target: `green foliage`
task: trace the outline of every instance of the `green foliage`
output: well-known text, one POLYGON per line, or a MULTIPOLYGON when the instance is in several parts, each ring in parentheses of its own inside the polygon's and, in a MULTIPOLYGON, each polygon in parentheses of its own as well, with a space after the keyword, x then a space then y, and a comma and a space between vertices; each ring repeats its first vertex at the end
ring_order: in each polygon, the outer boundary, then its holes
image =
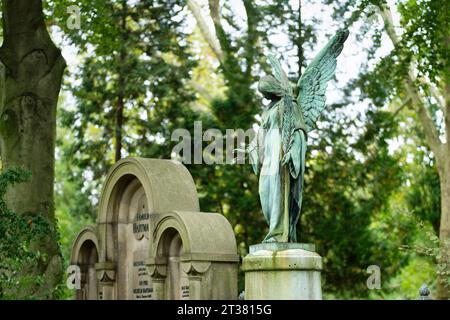
POLYGON ((400 23, 405 30, 402 47, 404 51, 409 53, 417 63, 417 68, 419 72, 419 76, 425 76, 434 81, 438 78, 450 80, 450 59, 449 52, 450 26, 450 3, 446 0, 420 1, 414 1, 410 0, 399 3, 398 8, 401 18, 400 23))
MULTIPOLYGON (((81 171, 79 167, 70 166, 70 163, 65 161, 58 161, 56 164, 55 181, 55 204, 56 210, 55 214, 60 232, 59 239, 63 261, 63 269, 66 270, 71 261, 71 252, 74 241, 80 230, 86 226, 94 224, 96 216, 96 208, 90 196, 96 188, 88 181, 86 181, 81 173, 73 174, 74 171, 81 171)), ((64 273, 63 281, 57 289, 58 299, 74 299, 74 291, 67 288, 66 283, 68 274, 64 273)), ((59 127, 58 132, 60 149, 64 150, 70 142, 70 132, 67 128, 59 127)))
POLYGON ((412 252, 416 255, 422 257, 422 260, 432 261, 432 272, 436 275, 432 278, 438 278, 446 287, 450 287, 450 241, 448 240, 441 241, 429 223, 425 222, 419 218, 413 218, 413 221, 416 223, 419 235, 412 244, 403 246, 403 249, 412 252))
MULTIPOLYGON (((60 232, 59 242, 61 246, 64 263, 63 269, 66 270, 71 261, 71 254, 72 246, 79 231, 83 228, 89 225, 93 225, 95 221, 91 216, 85 214, 83 215, 74 214, 70 209, 63 206, 58 206, 58 198, 56 202, 57 206, 56 215, 60 232)), ((58 290, 58 299, 74 299, 74 290, 68 289, 66 285, 67 275, 65 272, 63 281, 57 290, 58 290)), ((67 196, 72 195, 72 193, 68 193, 67 196)))
POLYGON ((37 277, 28 272, 34 268, 38 268, 40 262, 46 259, 45 255, 37 250, 33 249, 33 242, 53 231, 51 224, 41 216, 36 214, 31 214, 19 215, 9 210, 4 199, 6 192, 11 185, 25 182, 29 178, 30 174, 22 169, 11 169, 0 173, 0 299, 33 299, 33 294, 23 295, 23 292, 32 292, 35 287, 42 281, 42 277, 37 277))
POLYGON ((402 171, 395 156, 389 155, 386 141, 396 133, 396 125, 390 113, 381 113, 371 110, 354 120, 339 117, 338 109, 336 105, 329 115, 333 121, 327 122, 319 132, 319 140, 310 146, 310 152, 305 180, 305 193, 303 209, 299 230, 300 241, 315 243, 324 259, 324 292, 337 293, 341 297, 363 297, 370 293, 364 284, 367 278, 366 269, 369 265, 378 265, 383 269, 389 266, 390 270, 386 272, 386 278, 395 274, 396 270, 393 266, 399 267, 403 258, 396 250, 407 237, 407 232, 403 231, 390 241, 386 241, 386 234, 393 228, 401 228, 398 221, 390 216, 391 212, 389 207, 391 195, 398 189, 402 182, 402 171), (358 131, 362 132, 354 142, 355 135, 358 131), (362 128, 356 123, 365 123, 362 128), (367 117, 364 122, 362 117, 367 117))
MULTIPOLYGON (((73 107, 63 102, 58 115, 58 161, 56 171, 56 203, 64 257, 67 265, 75 232, 86 224, 93 223, 103 177, 115 160, 118 131, 122 134, 122 155, 169 158, 173 144, 169 137, 174 128, 185 128, 192 132, 194 120, 202 120, 203 129, 249 128, 258 121, 256 116, 261 113, 261 99, 255 91, 255 82, 269 68, 263 54, 273 49, 284 58, 284 62, 299 61, 289 67, 291 80, 297 80, 299 71, 305 65, 304 48, 316 52, 316 33, 321 27, 321 18, 301 19, 300 8, 291 8, 292 1, 242 1, 246 19, 238 17, 228 1, 221 1, 220 24, 215 23, 214 28, 223 52, 223 60, 218 66, 211 53, 197 48, 206 44, 186 32, 187 19, 183 1, 86 1, 48 1, 48 9, 68 41, 78 49, 80 64, 64 87, 76 99, 73 107), (67 7, 73 3, 81 8, 82 27, 79 31, 66 29, 67 7), (207 101, 195 95, 188 84, 191 79, 205 85, 213 99, 207 101), (274 46, 270 39, 279 34, 287 34, 288 42, 285 47, 274 46), (118 121, 120 99, 124 105, 122 124, 118 121), (192 110, 201 103, 202 110, 192 110)), ((303 211, 298 230, 301 241, 315 243, 324 259, 324 293, 333 298, 414 298, 421 283, 431 283, 432 259, 421 257, 416 252, 398 250, 403 245, 422 241, 423 235, 414 223, 409 211, 437 230, 440 205, 438 174, 420 129, 415 112, 402 107, 407 96, 402 85, 410 61, 416 61, 420 72, 437 84, 449 74, 448 51, 443 44, 449 28, 443 1, 401 1, 399 9, 405 34, 402 43, 386 56, 378 58, 377 51, 382 45, 383 28, 372 20, 380 0, 325 1, 336 9, 335 18, 341 21, 340 26, 350 26, 362 18, 362 29, 353 31, 359 41, 370 35, 374 44, 368 51, 368 62, 357 79, 349 84, 341 104, 327 107, 327 114, 321 118, 320 126, 308 139, 309 146, 303 211), (381 266, 383 287, 379 293, 366 289, 366 267, 375 264, 381 266), (369 110, 352 118, 345 113, 345 106, 370 100, 369 110), (401 145, 394 154, 388 150, 393 139, 415 136, 412 143, 401 145)), ((187 165, 196 182, 202 210, 222 213, 233 226, 241 255, 246 255, 249 245, 260 242, 267 230, 258 199, 258 182, 249 165, 187 165)), ((71 296, 70 292, 61 290, 62 298, 71 296)), ((429 87, 421 84, 421 89, 429 93, 429 87)), ((433 120, 438 120, 434 103, 433 120)))
POLYGON ((407 205, 414 214, 415 217, 430 223, 433 227, 434 233, 439 235, 440 215, 441 209, 439 176, 433 162, 428 163, 423 159, 423 154, 418 151, 416 156, 422 158, 416 161, 418 168, 415 168, 413 175, 410 175, 409 180, 411 183, 411 187, 405 190, 407 205))
MULTIPOLYGON (((384 290, 380 291, 374 290, 371 291, 369 297, 371 299, 395 300, 399 299, 406 300, 416 300, 419 295, 419 288, 425 283, 430 289, 434 289, 434 282, 430 281, 433 277, 435 270, 435 264, 430 260, 414 254, 411 254, 407 264, 401 268, 396 276, 388 280, 388 290, 384 290)), ((383 281, 383 274, 382 277, 382 282, 383 281)))
MULTIPOLYGON (((380 15, 380 5, 386 4, 386 1, 372 0, 349 0, 336 7, 335 18, 350 26, 358 21, 362 22, 359 39, 371 36, 373 44, 368 51, 367 64, 363 65, 359 77, 349 85, 346 94, 352 96, 357 88, 363 98, 369 99, 379 109, 375 112, 391 112, 400 129, 390 139, 390 143, 400 142, 396 154, 403 173, 403 182, 391 198, 401 210, 409 210, 412 214, 405 216, 406 220, 414 222, 417 218, 422 219, 427 225, 433 228, 427 232, 434 236, 438 234, 441 208, 440 201, 440 183, 434 155, 432 154, 425 138, 423 125, 417 115, 418 111, 411 101, 410 93, 405 88, 405 81, 411 71, 417 79, 413 85, 421 97, 439 133, 443 132, 442 116, 440 114, 442 110, 433 96, 432 89, 438 91, 448 83, 450 73, 448 49, 450 10, 448 1, 429 1, 401 0, 396 2, 400 25, 396 32, 400 34, 399 41, 390 53, 379 58, 377 54, 385 44, 382 40, 382 35, 387 33, 380 15), (347 14, 351 7, 355 10, 351 17, 347 14)), ((417 259, 424 260, 411 250, 405 253, 408 262, 391 281, 404 284, 403 276, 416 265, 417 259)), ((402 240, 404 244, 411 246, 417 241, 421 241, 423 234, 416 232, 418 228, 409 222, 409 236, 402 240)), ((432 283, 435 276, 429 273, 425 282, 432 283)), ((428 269, 434 260, 428 259, 426 263, 428 269)), ((387 295, 392 298, 396 294, 391 290, 387 295)), ((405 297, 400 290, 398 296, 405 297)), ((424 276, 417 274, 417 279, 424 276)), ((410 291, 407 296, 412 297, 410 291)), ((396 215, 394 210, 391 214, 396 215)))
MULTIPOLYGON (((134 155, 152 157, 170 157, 169 139, 171 131, 175 128, 182 128, 193 122, 193 113, 188 106, 195 96, 186 88, 186 82, 195 63, 190 54, 184 31, 185 23, 182 1, 165 1, 147 0, 131 4, 126 1, 78 1, 82 15, 82 28, 78 30, 64 30, 68 40, 78 48, 82 63, 76 71, 75 76, 81 81, 66 85, 76 99, 76 109, 60 109, 59 119, 61 126, 70 129, 66 133, 70 138, 71 143, 64 146, 61 157, 77 168, 71 173, 73 182, 86 180, 87 174, 94 183, 84 193, 96 197, 94 191, 99 189, 101 179, 119 155, 115 149, 120 148, 122 156, 134 155)), ((52 8, 56 16, 60 17, 59 26, 64 27, 65 10, 70 1, 57 1, 52 8)))

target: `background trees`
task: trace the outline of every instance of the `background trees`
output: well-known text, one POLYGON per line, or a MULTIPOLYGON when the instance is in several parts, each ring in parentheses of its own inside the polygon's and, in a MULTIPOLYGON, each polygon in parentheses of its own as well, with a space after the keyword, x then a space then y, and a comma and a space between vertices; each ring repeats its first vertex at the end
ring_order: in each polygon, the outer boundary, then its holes
MULTIPOLYGON (((448 153, 449 64, 448 57, 448 1, 379 1, 373 0, 321 1, 262 0, 258 1, 180 0, 137 0, 85 1, 54 0, 45 2, 46 22, 59 45, 66 50, 69 66, 58 107, 55 198, 63 254, 67 257, 77 226, 91 221, 95 215, 102 179, 109 167, 122 157, 131 156, 169 158, 174 142, 170 141, 171 132, 177 127, 192 130, 194 121, 201 120, 203 129, 217 128, 225 135, 225 129, 246 129, 258 126, 263 100, 256 90, 257 81, 268 69, 265 54, 275 50, 283 59, 283 65, 293 81, 328 38, 340 27, 350 27, 351 37, 338 64, 341 68, 330 90, 329 105, 316 130, 310 135, 303 211, 298 229, 300 241, 316 243, 320 254, 324 257, 324 291, 327 298, 414 298, 422 281, 434 286, 436 256, 442 262, 447 258, 436 247, 433 235, 448 238, 448 153), (376 264, 382 269, 382 290, 374 292, 366 289, 366 267, 376 264), (67 28, 67 7, 75 4, 81 9, 81 29, 67 28), (400 250, 405 248, 433 248, 431 257, 423 256, 424 250, 400 250)), ((215 211, 225 215, 233 226, 241 254, 245 256, 249 245, 260 242, 267 230, 259 205, 257 179, 249 165, 192 165, 187 166, 196 181, 203 211, 215 211)), ((39 111, 32 129, 45 127, 44 133, 55 129, 39 111)), ((0 125, 2 139, 8 139, 9 121, 0 125)), ((15 74, 6 72, 6 96, 13 97, 15 89, 8 89, 8 77, 15 74)), ((45 174, 47 185, 54 165, 49 162, 45 174)), ((4 28, 4 47, 12 45, 4 28)), ((445 288, 439 285, 439 297, 446 298, 445 288)), ((8 168, 8 161, 2 147, 3 166, 8 168)), ((57 90, 48 103, 55 107, 57 90)), ((37 163, 31 156, 29 171, 37 163)), ((11 1, 5 1, 4 15, 11 1)), ((445 270, 438 270, 445 282, 445 270)))
MULTIPOLYGON (((76 102, 72 109, 63 108, 60 117, 62 126, 69 129, 70 141, 61 155, 83 170, 75 174, 89 173, 95 182, 101 178, 113 163, 130 154, 145 156, 170 157, 170 151, 168 143, 173 128, 184 127, 191 122, 191 111, 189 104, 193 99, 193 95, 186 87, 186 81, 195 62, 188 52, 187 34, 182 31, 185 26, 185 18, 182 1, 140 1, 136 2, 122 1, 86 1, 80 3, 81 12, 88 13, 83 20, 83 27, 78 30, 65 30, 69 42, 78 49, 79 58, 82 63, 74 75, 78 81, 70 77, 66 83, 76 102)), ((58 25, 65 26, 65 10, 72 1, 58 1, 50 9, 54 10, 58 25)))
MULTIPOLYGON (((398 6, 393 8, 384 1, 349 1, 345 2, 336 13, 342 17, 349 8, 356 8, 355 14, 345 22, 352 25, 357 19, 366 19, 371 16, 379 17, 376 24, 372 23, 372 30, 375 29, 373 46, 371 50, 375 52, 389 40, 394 49, 380 60, 369 57, 367 66, 375 64, 374 68, 365 67, 356 85, 366 97, 370 98, 379 108, 389 103, 394 115, 404 115, 404 119, 411 119, 401 123, 410 128, 408 137, 417 149, 409 152, 422 152, 424 147, 432 152, 431 161, 436 173, 427 170, 429 179, 427 183, 419 179, 414 179, 417 188, 434 188, 434 195, 440 189, 440 217, 437 222, 435 214, 431 221, 438 232, 441 242, 441 253, 438 259, 443 264, 447 264, 449 257, 447 245, 450 235, 449 231, 450 219, 449 179, 450 157, 449 141, 450 137, 449 104, 449 83, 450 77, 449 48, 450 30, 449 26, 450 8, 448 1, 398 1, 398 6), (386 41, 379 41, 382 34, 387 36, 386 41), (439 189, 435 183, 437 175, 439 179, 439 189), (396 22, 393 17, 394 10, 398 17, 396 22)), ((445 299, 450 298, 447 286, 449 275, 448 271, 442 271, 438 287, 438 297, 445 299)))

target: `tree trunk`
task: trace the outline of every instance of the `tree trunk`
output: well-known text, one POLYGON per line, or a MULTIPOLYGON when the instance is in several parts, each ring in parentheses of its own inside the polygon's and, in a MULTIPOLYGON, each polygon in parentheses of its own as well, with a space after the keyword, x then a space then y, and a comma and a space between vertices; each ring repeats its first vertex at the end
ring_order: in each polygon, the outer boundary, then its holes
POLYGON ((124 122, 125 89, 125 81, 124 77, 126 70, 125 66, 126 58, 126 48, 127 34, 126 25, 127 13, 128 9, 126 1, 122 1, 122 14, 120 18, 121 33, 121 37, 122 41, 118 58, 118 68, 119 72, 118 77, 118 94, 116 110, 115 119, 115 161, 118 162, 122 157, 123 126, 124 122))
MULTIPOLYGON (((439 99, 439 92, 434 91, 435 99, 443 106, 444 122, 445 122, 446 142, 443 146, 442 150, 443 166, 439 171, 440 177, 441 199, 441 214, 439 235, 441 246, 442 262, 447 266, 446 271, 450 273, 450 74, 447 72, 443 80, 445 84, 442 91, 442 99, 439 99)), ((445 280, 449 286, 450 285, 450 275, 442 276, 438 279, 437 296, 440 299, 450 300, 450 287, 445 285, 445 280)), ((450 49, 450 37, 445 40, 447 49, 450 49)))
MULTIPOLYGON (((449 270, 450 248, 449 240, 450 242, 450 160, 447 156, 446 166, 440 170, 441 205, 441 213, 439 237, 441 244, 441 259, 437 262, 439 263, 447 265, 447 270, 449 270)), ((441 275, 438 279, 437 290, 437 298, 441 300, 446 300, 450 299, 450 293, 448 280, 449 276, 445 275, 441 275)))
MULTIPOLYGON (((60 51, 53 43, 48 33, 44 20, 41 0, 3 0, 3 27, 4 41, 0 51, 0 60, 3 65, 1 78, 0 133, 0 140, 2 163, 4 169, 16 167, 21 167, 31 172, 32 176, 29 182, 14 186, 5 197, 10 208, 18 214, 40 214, 53 224, 55 220, 53 188, 54 184, 54 162, 56 123, 56 107, 63 73, 66 65, 60 51)), ((52 289, 61 281, 62 271, 61 256, 54 233, 38 241, 35 245, 37 250, 47 255, 47 259, 40 264, 35 274, 43 276, 43 281, 39 288, 31 289, 33 294, 41 298, 51 297, 52 289)))
POLYGON ((304 56, 303 41, 304 43, 303 35, 302 16, 301 12, 302 6, 302 2, 303 1, 299 0, 298 17, 297 24, 298 22, 298 32, 297 37, 295 41, 297 47, 298 65, 299 67, 298 76, 299 78, 302 74, 302 68, 304 61, 304 56))
POLYGON ((118 97, 116 113, 115 136, 115 161, 118 162, 122 157, 122 140, 123 138, 122 133, 123 125, 124 103, 124 98, 123 89, 124 85, 123 76, 119 74, 119 93, 118 97))

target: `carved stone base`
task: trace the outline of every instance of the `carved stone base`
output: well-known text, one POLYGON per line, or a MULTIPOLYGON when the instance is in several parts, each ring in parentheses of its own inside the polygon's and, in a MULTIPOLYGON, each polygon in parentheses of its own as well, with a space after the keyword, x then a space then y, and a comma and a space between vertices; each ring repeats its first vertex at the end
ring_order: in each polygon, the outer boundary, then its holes
POLYGON ((290 243, 264 243, 259 245, 250 246, 250 254, 243 259, 243 270, 245 273, 245 300, 322 300, 321 281, 322 259, 315 251, 315 246, 310 244, 290 243))

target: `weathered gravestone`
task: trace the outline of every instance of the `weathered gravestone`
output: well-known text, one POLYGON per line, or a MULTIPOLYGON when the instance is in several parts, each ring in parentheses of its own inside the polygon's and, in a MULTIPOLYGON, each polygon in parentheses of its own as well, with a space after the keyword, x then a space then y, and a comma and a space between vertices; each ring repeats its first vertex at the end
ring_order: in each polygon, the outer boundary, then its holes
POLYGON ((138 158, 129 158, 119 161, 109 172, 102 192, 97 222, 96 226, 85 227, 78 235, 73 246, 71 264, 79 266, 81 273, 81 287, 75 291, 77 299, 237 299, 237 274, 239 258, 233 231, 227 220, 220 214, 200 212, 198 197, 194 181, 185 167, 176 161, 138 158))

